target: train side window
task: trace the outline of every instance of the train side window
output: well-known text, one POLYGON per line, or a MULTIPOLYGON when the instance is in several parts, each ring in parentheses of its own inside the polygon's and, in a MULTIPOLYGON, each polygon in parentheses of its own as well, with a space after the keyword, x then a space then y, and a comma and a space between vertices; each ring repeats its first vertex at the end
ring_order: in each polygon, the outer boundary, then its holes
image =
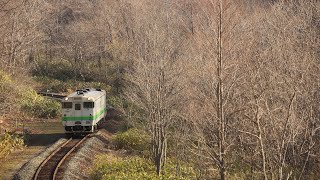
POLYGON ((81 104, 75 104, 75 110, 81 110, 81 104))
POLYGON ((94 108, 94 102, 84 102, 83 105, 84 108, 94 108))
POLYGON ((62 108, 65 109, 72 109, 72 102, 63 102, 62 104, 62 108))

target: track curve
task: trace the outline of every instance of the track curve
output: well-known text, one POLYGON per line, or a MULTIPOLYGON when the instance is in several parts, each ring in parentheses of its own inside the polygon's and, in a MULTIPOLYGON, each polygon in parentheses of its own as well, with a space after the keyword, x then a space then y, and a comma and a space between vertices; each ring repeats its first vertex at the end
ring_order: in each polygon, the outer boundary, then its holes
POLYGON ((44 160, 38 168, 35 174, 33 179, 36 180, 49 180, 56 179, 56 178, 60 172, 61 173, 63 172, 59 171, 59 167, 63 164, 66 158, 79 146, 89 137, 89 135, 85 136, 86 137, 75 139, 77 138, 71 138, 54 151, 49 157, 44 160))

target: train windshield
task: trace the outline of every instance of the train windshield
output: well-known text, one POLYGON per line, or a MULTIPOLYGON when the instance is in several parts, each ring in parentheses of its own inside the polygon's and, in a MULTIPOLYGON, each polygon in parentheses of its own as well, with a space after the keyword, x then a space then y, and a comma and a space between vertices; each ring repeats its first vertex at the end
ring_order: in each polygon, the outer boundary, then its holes
POLYGON ((75 110, 81 110, 81 104, 75 104, 75 110))
POLYGON ((62 104, 62 108, 65 109, 71 109, 72 107, 72 102, 63 102, 62 104))
POLYGON ((83 108, 94 108, 94 102, 84 102, 83 104, 83 108))

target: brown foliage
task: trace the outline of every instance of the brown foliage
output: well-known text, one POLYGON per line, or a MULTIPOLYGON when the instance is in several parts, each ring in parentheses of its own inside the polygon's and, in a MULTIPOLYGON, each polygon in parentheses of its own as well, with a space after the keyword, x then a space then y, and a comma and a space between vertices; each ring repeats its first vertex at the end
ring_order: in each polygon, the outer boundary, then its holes
MULTIPOLYGON (((243 1, 233 0, 223 1, 221 10, 218 0, 130 1, 101 1, 40 1, 36 0, 24 1, 5 0, 0 2, 0 15, 3 20, 0 25, 0 53, 1 69, 10 70, 14 73, 28 70, 31 67, 39 70, 40 62, 44 64, 62 59, 68 61, 72 68, 70 77, 88 81, 97 80, 112 84, 116 93, 122 93, 124 88, 128 100, 135 105, 139 116, 132 119, 141 121, 153 138, 153 147, 155 162, 159 169, 164 166, 168 140, 173 139, 176 145, 175 155, 182 160, 197 164, 204 174, 199 174, 200 178, 214 177, 219 169, 221 177, 237 177, 238 172, 242 178, 287 179, 305 179, 320 175, 316 170, 319 164, 318 140, 319 142, 319 80, 319 52, 320 44, 319 1, 314 0, 276 1, 263 1, 259 0, 243 1)), ((133 124, 138 126, 136 120, 133 124)))

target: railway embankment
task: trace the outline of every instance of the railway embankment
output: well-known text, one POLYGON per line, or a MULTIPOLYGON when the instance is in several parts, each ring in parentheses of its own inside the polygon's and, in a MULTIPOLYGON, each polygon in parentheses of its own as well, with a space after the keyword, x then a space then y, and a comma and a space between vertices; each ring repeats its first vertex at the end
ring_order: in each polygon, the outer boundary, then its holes
POLYGON ((108 132, 102 129, 103 130, 100 130, 84 143, 82 147, 78 150, 70 160, 68 163, 66 163, 64 167, 65 171, 63 176, 63 180, 85 179, 89 179, 91 167, 93 166, 94 160, 93 156, 94 157, 103 153, 107 153, 110 149, 110 142, 111 134, 108 132))
MULTIPOLYGON (((32 179, 38 167, 43 161, 47 157, 62 144, 68 140, 64 138, 63 129, 61 123, 55 120, 49 121, 37 121, 30 123, 25 123, 25 127, 28 131, 25 148, 18 152, 14 152, 6 157, 6 161, 3 161, 0 165, 1 169, 0 174, 4 174, 3 179, 32 179)), ((67 158, 65 163, 60 167, 64 173, 63 177, 58 179, 85 179, 89 177, 92 172, 92 167, 93 167, 96 155, 113 152, 114 146, 111 140, 114 133, 124 130, 127 126, 126 121, 118 118, 119 113, 112 109, 111 109, 105 121, 100 125, 100 129, 82 144, 71 156, 67 158)))
POLYGON ((24 164, 20 170, 18 171, 14 177, 15 180, 28 180, 32 179, 35 173, 42 162, 54 151, 62 144, 67 141, 67 139, 61 138, 52 145, 39 154, 36 154, 31 160, 24 164))
POLYGON ((38 156, 49 147, 50 147, 60 139, 64 137, 63 130, 62 126, 60 121, 53 119, 38 119, 34 120, 28 119, 29 120, 19 121, 19 129, 24 129, 24 134, 20 134, 23 132, 19 130, 19 137, 23 138, 24 144, 22 148, 15 150, 13 150, 3 158, 0 158, 0 179, 13 179, 13 177, 17 172, 22 167, 29 161, 34 158, 38 156))
MULTIPOLYGON (((111 134, 107 130, 102 129, 95 133, 73 152, 70 156, 66 158, 65 162, 59 169, 64 173, 57 175, 57 179, 71 180, 78 179, 88 179, 90 175, 90 170, 94 162, 94 156, 110 151, 110 146, 113 146, 110 144, 111 134)), ((63 144, 68 140, 61 137, 57 142, 50 146, 41 153, 34 156, 31 160, 24 164, 20 170, 15 174, 14 179, 17 180, 28 180, 33 178, 42 162, 46 160, 49 156, 63 144)))

